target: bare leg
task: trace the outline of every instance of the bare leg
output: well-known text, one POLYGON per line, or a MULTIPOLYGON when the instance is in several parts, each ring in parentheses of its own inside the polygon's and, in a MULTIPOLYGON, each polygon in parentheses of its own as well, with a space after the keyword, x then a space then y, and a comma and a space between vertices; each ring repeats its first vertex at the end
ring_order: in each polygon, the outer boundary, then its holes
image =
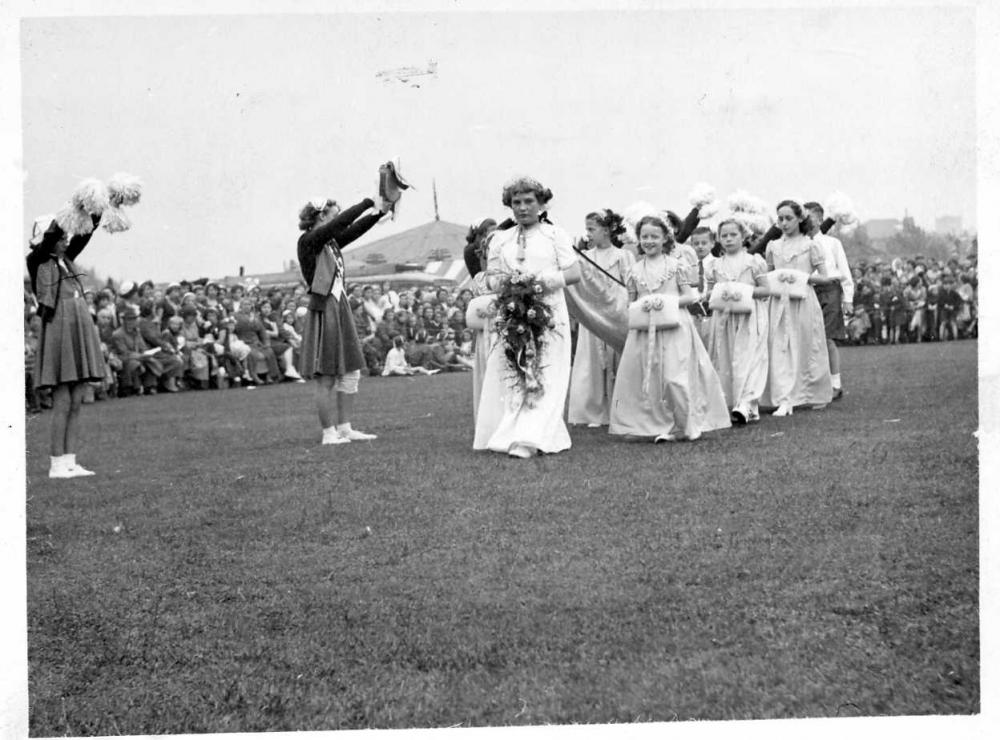
POLYGON ((79 418, 82 401, 86 388, 86 383, 78 383, 70 386, 70 399, 69 410, 66 423, 64 449, 65 454, 74 454, 77 452, 79 436, 79 418))
POLYGON ((838 347, 835 341, 831 339, 827 339, 827 343, 830 369, 831 374, 840 374, 841 367, 838 347))
POLYGON ((354 394, 350 394, 341 392, 336 392, 337 412, 337 422, 338 426, 342 424, 348 424, 353 414, 354 400, 354 394))
POLYGON ((68 418, 70 413, 71 397, 70 386, 66 384, 61 384, 52 388, 52 420, 50 442, 50 456, 59 457, 66 453, 65 447, 68 418))
POLYGON ((336 377, 321 375, 316 377, 316 395, 317 407, 321 428, 326 429, 335 426, 338 415, 338 405, 336 396, 333 388, 336 381, 336 377))

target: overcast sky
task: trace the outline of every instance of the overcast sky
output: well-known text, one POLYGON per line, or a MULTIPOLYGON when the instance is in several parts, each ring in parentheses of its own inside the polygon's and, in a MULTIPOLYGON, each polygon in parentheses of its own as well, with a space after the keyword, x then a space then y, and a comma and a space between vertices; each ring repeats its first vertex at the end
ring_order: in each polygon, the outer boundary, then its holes
POLYGON ((118 279, 173 279, 280 270, 294 254, 298 207, 317 194, 348 203, 375 192, 377 164, 395 155, 418 190, 407 194, 396 222, 378 226, 368 238, 377 238, 433 219, 431 180, 437 180, 441 219, 466 224, 488 216, 503 218, 500 185, 514 173, 532 173, 553 189, 552 217, 572 233, 581 233, 584 213, 598 207, 622 208, 640 199, 680 211, 694 183, 706 180, 723 195, 742 187, 772 202, 788 196, 821 200, 836 188, 852 196, 863 218, 912 215, 929 228, 937 215, 958 214, 970 225, 975 222, 975 16, 972 8, 696 9, 522 13, 442 12, 310 15, 81 17, 26 18, 21 23, 25 233, 36 215, 57 210, 80 178, 124 170, 142 176, 146 189, 129 234, 95 237, 82 262, 118 279), (435 77, 414 78, 420 87, 377 79, 378 71, 432 61, 438 62, 435 77))

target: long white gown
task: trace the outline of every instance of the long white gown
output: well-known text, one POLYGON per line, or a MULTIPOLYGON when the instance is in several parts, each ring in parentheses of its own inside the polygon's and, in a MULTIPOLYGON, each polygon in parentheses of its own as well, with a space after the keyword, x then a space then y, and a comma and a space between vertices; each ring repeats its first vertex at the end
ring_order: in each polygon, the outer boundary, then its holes
MULTIPOLYGON (((587 424, 608 425, 610 417, 610 407, 620 355, 614 348, 592 333, 581 324, 578 330, 576 351, 572 368, 568 410, 568 420, 570 424, 587 424)), ((624 283, 635 261, 632 253, 625 249, 607 247, 587 249, 586 255, 611 275, 624 283)), ((620 295, 620 310, 622 314, 627 313, 628 301, 627 289, 617 284, 606 275, 598 272, 594 278, 605 285, 606 289, 620 295)))
MULTIPOLYGON (((523 392, 513 383, 501 341, 494 342, 491 347, 482 383, 473 446, 477 450, 487 449, 507 454, 514 445, 522 445, 548 454, 571 448, 571 441, 563 416, 569 383, 571 360, 571 340, 568 313, 562 289, 546 294, 545 300, 553 309, 555 328, 548 331, 541 353, 543 393, 532 407, 525 405, 523 392)), ((577 260, 570 238, 561 228, 542 223, 525 231, 525 251, 523 263, 518 260, 518 227, 495 233, 490 243, 487 269, 491 273, 512 273, 518 271, 537 275, 546 271, 567 269, 577 260)))

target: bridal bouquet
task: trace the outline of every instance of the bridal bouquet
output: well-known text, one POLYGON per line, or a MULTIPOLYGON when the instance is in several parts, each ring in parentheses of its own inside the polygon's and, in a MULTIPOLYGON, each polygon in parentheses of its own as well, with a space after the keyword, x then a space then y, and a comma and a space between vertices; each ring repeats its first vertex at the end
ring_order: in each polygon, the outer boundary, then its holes
POLYGON ((515 387, 520 389, 526 405, 531 408, 543 393, 541 351, 549 332, 555 328, 552 308, 543 300, 545 289, 542 283, 533 275, 517 272, 503 277, 497 291, 498 318, 493 326, 498 335, 515 387))

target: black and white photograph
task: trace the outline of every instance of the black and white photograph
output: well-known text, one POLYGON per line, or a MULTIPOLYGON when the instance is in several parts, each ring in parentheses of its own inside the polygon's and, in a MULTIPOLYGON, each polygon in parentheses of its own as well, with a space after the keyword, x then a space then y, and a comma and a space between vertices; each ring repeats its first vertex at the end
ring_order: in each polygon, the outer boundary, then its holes
POLYGON ((291 2, 9 2, 0 5, 5 267, 5 456, 10 483, 3 499, 4 665, 0 735, 17 738, 130 736, 423 731, 434 736, 573 737, 884 735, 983 737, 995 714, 996 523, 994 448, 1000 374, 990 293, 1000 166, 997 107, 1000 12, 988 2, 580 2, 291 2))

